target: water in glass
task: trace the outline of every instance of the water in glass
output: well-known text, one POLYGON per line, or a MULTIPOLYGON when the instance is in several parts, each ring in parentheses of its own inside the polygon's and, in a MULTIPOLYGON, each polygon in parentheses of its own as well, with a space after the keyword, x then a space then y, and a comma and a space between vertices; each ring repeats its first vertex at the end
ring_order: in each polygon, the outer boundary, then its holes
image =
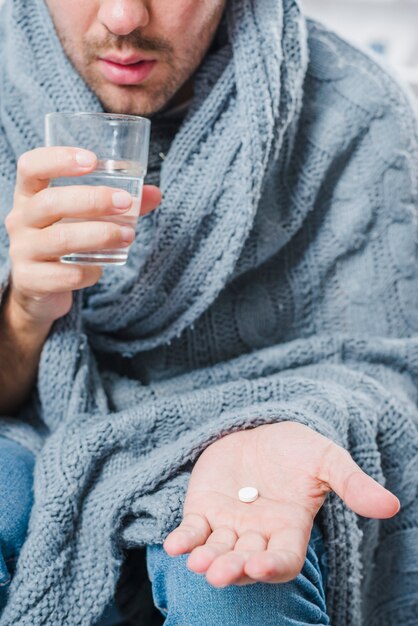
MULTIPOLYGON (((99 160, 94 172, 87 175, 72 178, 68 177, 56 178, 51 181, 51 186, 86 185, 96 186, 101 185, 127 190, 133 197, 133 203, 131 209, 121 215, 104 216, 100 218, 95 217, 93 221, 110 221, 122 225, 128 225, 135 229, 139 215, 145 171, 138 162, 128 161, 99 160)), ((126 262, 130 245, 122 248, 85 252, 74 252, 61 257, 61 261, 68 263, 111 264, 124 265, 126 262)), ((77 218, 63 218, 59 222, 85 222, 87 219, 77 218)))

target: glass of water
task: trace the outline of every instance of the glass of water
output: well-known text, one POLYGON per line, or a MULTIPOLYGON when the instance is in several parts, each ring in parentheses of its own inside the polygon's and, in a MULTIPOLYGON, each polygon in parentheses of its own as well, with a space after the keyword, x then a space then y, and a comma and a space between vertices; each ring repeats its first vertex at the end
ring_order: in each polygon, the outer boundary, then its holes
MULTIPOLYGON (((88 185, 101 185, 123 189, 129 192, 133 198, 132 208, 121 215, 103 216, 94 220, 103 221, 111 221, 121 225, 128 225, 135 229, 140 211, 142 195, 143 181, 147 170, 150 132, 150 121, 143 117, 109 113, 61 112, 45 114, 45 146, 67 146, 87 149, 94 152, 98 160, 94 172, 77 177, 65 177, 52 179, 49 186, 88 185)), ((62 262, 100 265, 107 264, 125 265, 129 250, 129 246, 121 249, 93 251, 80 253, 76 251, 61 257, 62 262)), ((78 222, 87 220, 79 218, 63 218, 60 222, 78 222)))

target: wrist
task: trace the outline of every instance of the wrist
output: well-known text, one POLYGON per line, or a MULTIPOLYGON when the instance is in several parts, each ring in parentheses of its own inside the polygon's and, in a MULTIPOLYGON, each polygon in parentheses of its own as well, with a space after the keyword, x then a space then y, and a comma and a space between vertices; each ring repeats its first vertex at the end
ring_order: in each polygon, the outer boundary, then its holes
POLYGON ((30 313, 19 301, 12 288, 7 291, 2 308, 2 314, 3 322, 9 330, 16 333, 23 334, 29 338, 33 338, 43 342, 47 336, 51 328, 53 322, 44 319, 40 320, 33 317, 30 313))

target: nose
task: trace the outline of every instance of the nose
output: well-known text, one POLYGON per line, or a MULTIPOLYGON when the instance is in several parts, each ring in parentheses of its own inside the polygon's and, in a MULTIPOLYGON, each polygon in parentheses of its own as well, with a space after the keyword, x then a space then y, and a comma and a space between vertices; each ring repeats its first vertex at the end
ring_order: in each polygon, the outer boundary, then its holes
POLYGON ((147 25, 149 21, 149 12, 143 0, 105 0, 101 5, 98 14, 98 18, 105 27, 113 34, 122 36, 127 35, 136 29, 147 25))

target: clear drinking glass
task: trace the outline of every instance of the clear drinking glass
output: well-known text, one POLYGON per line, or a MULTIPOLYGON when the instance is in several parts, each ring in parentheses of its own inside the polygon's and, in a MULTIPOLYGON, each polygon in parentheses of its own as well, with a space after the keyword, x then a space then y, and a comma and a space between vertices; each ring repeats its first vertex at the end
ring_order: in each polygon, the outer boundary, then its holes
MULTIPOLYGON (((139 215, 142 196, 143 181, 147 170, 150 132, 150 120, 139 116, 105 113, 65 112, 45 114, 45 146, 66 146, 82 148, 93 151, 98 159, 97 166, 93 172, 77 177, 64 177, 52 179, 49 186, 88 185, 102 185, 124 189, 134 197, 131 209, 122 215, 97 217, 94 220, 110 221, 123 225, 129 225, 135 229, 139 215)), ((107 264, 125 265, 129 250, 129 246, 120 249, 85 252, 81 253, 76 251, 61 257, 62 262, 100 265, 107 264)), ((61 222, 78 222, 87 220, 78 218, 63 218, 61 222)))

